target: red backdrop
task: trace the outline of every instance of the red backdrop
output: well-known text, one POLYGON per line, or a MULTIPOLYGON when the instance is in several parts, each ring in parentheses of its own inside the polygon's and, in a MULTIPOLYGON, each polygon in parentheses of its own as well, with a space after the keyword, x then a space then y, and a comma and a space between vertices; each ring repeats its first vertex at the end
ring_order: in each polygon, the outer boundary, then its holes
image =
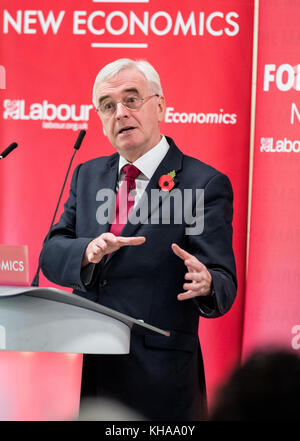
POLYGON ((299 260, 299 241, 300 237, 299 218, 299 206, 300 194, 299 185, 300 151, 299 126, 300 122, 300 78, 299 35, 300 3, 293 1, 279 0, 275 3, 267 0, 260 0, 257 83, 254 154, 249 257, 243 348, 244 358, 257 347, 280 346, 294 350, 300 349, 300 325, 299 291, 300 285, 299 260))
MULTIPOLYGON (((14 140, 19 143, 19 148, 0 164, 1 191, 0 196, 1 219, 0 242, 8 244, 28 244, 29 250, 31 280, 34 275, 43 238, 47 232, 78 130, 84 128, 87 132, 83 145, 77 155, 74 165, 97 156, 111 154, 114 150, 103 135, 98 117, 91 106, 91 95, 94 78, 101 67, 107 63, 122 57, 146 59, 155 66, 160 74, 168 109, 162 132, 172 137, 184 152, 212 165, 230 177, 234 191, 234 245, 239 286, 237 299, 231 311, 225 317, 215 320, 201 320, 199 333, 204 355, 209 397, 212 398, 216 387, 240 359, 244 302, 249 153, 251 77, 252 68, 253 0, 214 0, 164 1, 153 0, 136 3, 119 3, 65 0, 55 7, 50 0, 45 0, 42 5, 36 0, 3 0, 0 12, 0 63, 6 71, 6 88, 0 90, 1 96, 0 143, 4 147, 14 140), (197 113, 197 122, 189 122, 190 113, 197 113)), ((31 370, 27 371, 31 391, 20 396, 13 381, 15 364, 0 377, 1 404, 6 396, 11 396, 11 411, 5 418, 44 419, 49 415, 42 406, 34 406, 33 402, 41 401, 41 394, 49 394, 51 403, 55 388, 58 399, 62 394, 71 397, 62 410, 54 414, 63 418, 75 411, 72 403, 80 380, 81 356, 72 357, 73 370, 78 374, 77 383, 59 386, 66 373, 62 364, 63 356, 52 354, 32 354, 29 365, 37 368, 46 383, 42 391, 31 370), (57 385, 53 388, 53 375, 57 376, 57 385), (52 376, 45 367, 52 365, 52 376), (50 375, 52 383, 46 385, 50 375)), ((1 366, 11 362, 12 354, 1 352, 1 366)), ((25 363, 21 354, 14 353, 15 363, 25 363)), ((51 286, 45 278, 41 277, 41 286, 51 286)), ((66 354, 66 365, 69 369, 70 359, 66 354)))

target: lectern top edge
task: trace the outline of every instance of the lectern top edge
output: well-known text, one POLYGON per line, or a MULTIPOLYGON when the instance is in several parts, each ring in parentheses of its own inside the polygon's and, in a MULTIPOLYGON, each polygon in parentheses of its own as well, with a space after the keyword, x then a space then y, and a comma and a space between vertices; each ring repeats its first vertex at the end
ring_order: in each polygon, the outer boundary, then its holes
POLYGON ((144 334, 159 334, 167 337, 171 334, 169 332, 148 324, 124 314, 84 298, 78 295, 54 288, 33 287, 23 286, 0 286, 0 302, 2 297, 21 295, 42 298, 52 301, 64 303, 94 311, 98 313, 106 315, 123 322, 133 331, 144 334))

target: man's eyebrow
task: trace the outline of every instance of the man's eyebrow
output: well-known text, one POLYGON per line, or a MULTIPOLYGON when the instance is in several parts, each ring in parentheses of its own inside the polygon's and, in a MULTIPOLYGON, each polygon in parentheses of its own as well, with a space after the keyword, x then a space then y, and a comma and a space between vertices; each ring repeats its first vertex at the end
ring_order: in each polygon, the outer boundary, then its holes
MULTIPOLYGON (((135 87, 132 87, 130 88, 125 89, 121 92, 124 93, 134 93, 139 94, 138 88, 137 90, 135 87)), ((103 102, 106 99, 111 98, 111 95, 105 95, 101 97, 100 97, 98 101, 98 102, 100 105, 102 101, 103 102)))
POLYGON ((106 96, 99 97, 98 102, 99 106, 100 105, 102 101, 107 100, 105 99, 110 98, 110 95, 104 95, 106 96))
POLYGON ((123 91, 124 94, 124 92, 126 93, 131 92, 139 94, 139 92, 136 88, 132 87, 133 88, 128 88, 123 91))

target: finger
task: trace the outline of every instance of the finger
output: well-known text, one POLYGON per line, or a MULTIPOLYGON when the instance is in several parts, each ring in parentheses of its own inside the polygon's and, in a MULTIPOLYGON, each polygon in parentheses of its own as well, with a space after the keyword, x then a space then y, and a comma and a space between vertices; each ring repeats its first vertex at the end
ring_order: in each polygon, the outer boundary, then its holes
POLYGON ((111 233, 104 233, 96 239, 96 243, 100 244, 102 247, 104 243, 105 244, 113 245, 117 243, 117 237, 111 233))
POLYGON ((206 296, 207 294, 205 293, 197 292, 190 290, 187 291, 182 293, 181 293, 177 295, 177 298, 179 301, 184 300, 190 299, 196 297, 202 296, 206 296))
POLYGON ((193 257, 192 255, 178 246, 177 244, 173 243, 171 246, 174 253, 183 260, 188 259, 193 257))
POLYGON ((192 271, 185 274, 185 279, 187 280, 191 280, 195 282, 199 282, 203 280, 204 276, 203 277, 203 272, 199 272, 195 271, 192 270, 192 271))
POLYGON ((93 251, 89 252, 87 256, 89 261, 95 263, 99 261, 100 253, 98 253, 92 250, 93 251))
POLYGON ((112 233, 108 232, 104 233, 103 233, 98 237, 103 239, 105 240, 109 240, 113 242, 118 238, 112 233))
POLYGON ((183 284, 183 288, 188 291, 192 291, 197 295, 205 295, 210 292, 211 288, 210 284, 206 281, 203 281, 199 283, 195 282, 191 283, 185 283, 183 284))
POLYGON ((92 258, 96 256, 101 253, 101 247, 95 243, 92 243, 88 251, 88 255, 92 258))
POLYGON ((146 240, 146 238, 142 236, 136 237, 127 237, 119 236, 117 239, 117 240, 121 247, 122 246, 135 246, 143 244, 146 240))
POLYGON ((92 244, 93 248, 94 251, 98 253, 107 249, 108 245, 109 245, 113 244, 110 242, 114 240, 113 239, 107 238, 100 236, 94 240, 92 244))
POLYGON ((187 291, 179 294, 178 293, 177 299, 180 301, 190 299, 194 297, 196 297, 196 296, 195 292, 194 292, 190 290, 187 291))
POLYGON ((197 272, 201 272, 204 270, 206 270, 206 266, 197 259, 197 258, 193 256, 190 258, 185 260, 184 262, 185 264, 188 268, 190 273, 197 272))
POLYGON ((88 257, 89 264, 90 263, 98 263, 100 260, 99 256, 97 259, 93 254, 92 256, 88 257))
POLYGON ((95 245, 98 249, 103 250, 107 248, 107 242, 101 238, 99 238, 95 244, 95 245))
POLYGON ((203 284, 197 283, 198 282, 194 282, 190 283, 184 283, 183 285, 183 289, 187 290, 198 291, 203 287, 203 284))

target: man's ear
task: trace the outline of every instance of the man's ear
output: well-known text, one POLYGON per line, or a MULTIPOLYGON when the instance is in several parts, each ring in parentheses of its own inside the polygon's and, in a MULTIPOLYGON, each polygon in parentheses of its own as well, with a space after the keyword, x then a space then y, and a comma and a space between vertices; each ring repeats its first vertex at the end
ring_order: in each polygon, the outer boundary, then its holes
POLYGON ((165 114, 166 109, 165 100, 164 96, 159 96, 158 99, 158 121, 161 122, 164 120, 165 114))

